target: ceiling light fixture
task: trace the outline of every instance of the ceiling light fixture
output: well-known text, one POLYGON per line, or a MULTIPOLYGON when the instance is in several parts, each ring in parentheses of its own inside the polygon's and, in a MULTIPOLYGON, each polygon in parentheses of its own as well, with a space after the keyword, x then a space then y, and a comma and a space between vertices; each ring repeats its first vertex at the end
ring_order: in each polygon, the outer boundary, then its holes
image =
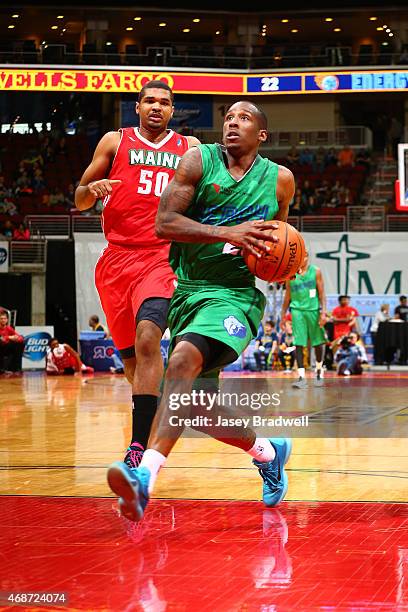
POLYGON ((198 18, 196 18, 194 19, 193 20, 194 23, 199 23, 200 21, 200 19, 198 18))
POLYGON ((57 19, 63 19, 64 17, 64 15, 59 15, 58 14, 57 19))
POLYGON ((19 14, 14 14, 13 13, 12 18, 18 18, 19 16, 19 14))
POLYGON ((281 22, 284 23, 288 23, 289 21, 289 19, 282 19, 281 22))
POLYGON ((329 17, 325 18, 325 21, 328 22, 332 22, 333 20, 333 18, 329 17))
POLYGON ((297 29, 292 29, 291 32, 294 33, 298 33, 299 30, 297 29))
POLYGON ((217 35, 219 35, 221 33, 218 29, 215 33, 217 35))
POLYGON ((182 31, 185 33, 187 33, 191 31, 190 28, 184 28, 182 31))
POLYGON ((378 18, 374 16, 373 16, 369 18, 371 22, 372 21, 376 21, 378 18))
POLYGON ((134 17, 134 21, 141 21, 142 19, 142 17, 138 16, 136 17, 134 17))
POLYGON ((133 31, 133 27, 131 26, 127 27, 126 26, 126 31, 133 31))
POLYGON ((332 31, 336 32, 340 32, 341 30, 341 28, 334 28, 334 30, 332 31))
POLYGON ((51 25, 51 29, 54 30, 58 29, 58 26, 57 25, 53 25, 52 27, 51 25))
POLYGON ((12 25, 12 24, 8 26, 8 29, 14 29, 15 27, 15 25, 12 25))
POLYGON ((165 22, 160 22, 159 25, 159 27, 164 27, 168 24, 165 22))

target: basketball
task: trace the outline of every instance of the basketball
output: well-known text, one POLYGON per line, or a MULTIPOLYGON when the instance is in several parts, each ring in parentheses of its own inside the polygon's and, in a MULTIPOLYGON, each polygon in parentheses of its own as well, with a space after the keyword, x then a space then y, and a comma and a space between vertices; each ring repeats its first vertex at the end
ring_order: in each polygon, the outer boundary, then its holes
POLYGON ((260 258, 244 249, 244 260, 249 270, 260 279, 270 282, 282 282, 294 276, 302 265, 306 252, 305 244, 302 235, 291 225, 282 221, 274 221, 279 227, 275 230, 265 230, 265 239, 271 251, 266 252, 262 252, 260 258), (277 236, 279 239, 278 243, 268 241, 267 238, 273 235, 277 236))

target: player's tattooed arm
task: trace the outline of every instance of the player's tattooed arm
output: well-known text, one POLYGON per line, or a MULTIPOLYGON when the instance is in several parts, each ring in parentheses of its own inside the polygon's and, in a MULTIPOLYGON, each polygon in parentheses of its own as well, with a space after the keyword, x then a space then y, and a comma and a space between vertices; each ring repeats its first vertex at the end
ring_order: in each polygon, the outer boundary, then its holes
POLYGON ((85 210, 91 208, 99 198, 103 198, 111 193, 116 184, 120 184, 121 180, 107 179, 116 152, 120 142, 120 136, 119 132, 109 132, 102 137, 95 150, 93 158, 89 166, 85 171, 75 192, 75 205, 80 210, 85 210))
POLYGON ((279 166, 278 173, 278 177, 276 191, 277 201, 278 199, 279 210, 275 217, 275 219, 287 222, 289 207, 295 192, 295 183, 293 174, 289 169, 283 166, 279 166))
POLYGON ((156 219, 156 235, 167 240, 192 243, 208 243, 227 242, 239 247, 245 247, 256 256, 260 258, 260 251, 266 251, 270 249, 264 241, 264 235, 261 229, 270 229, 270 222, 256 221, 251 221, 233 226, 226 226, 202 224, 186 216, 187 211, 192 203, 196 188, 203 175, 201 154, 198 148, 194 147, 185 153, 172 180, 162 194, 156 219))

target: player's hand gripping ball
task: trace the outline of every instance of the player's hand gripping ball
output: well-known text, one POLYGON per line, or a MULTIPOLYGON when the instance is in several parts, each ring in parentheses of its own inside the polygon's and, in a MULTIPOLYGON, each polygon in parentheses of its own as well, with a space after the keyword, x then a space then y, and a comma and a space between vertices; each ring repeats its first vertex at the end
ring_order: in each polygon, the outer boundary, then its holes
POLYGON ((294 227, 287 223, 282 221, 273 221, 273 223, 278 225, 278 229, 262 230, 265 235, 265 241, 270 249, 267 252, 259 251, 261 256, 257 257, 246 250, 243 251, 243 256, 248 269, 256 276, 260 279, 270 282, 282 282, 294 277, 298 271, 302 268, 306 253, 306 247, 302 236, 294 227), (278 237, 278 242, 272 242, 268 241, 268 237, 273 235, 278 237))

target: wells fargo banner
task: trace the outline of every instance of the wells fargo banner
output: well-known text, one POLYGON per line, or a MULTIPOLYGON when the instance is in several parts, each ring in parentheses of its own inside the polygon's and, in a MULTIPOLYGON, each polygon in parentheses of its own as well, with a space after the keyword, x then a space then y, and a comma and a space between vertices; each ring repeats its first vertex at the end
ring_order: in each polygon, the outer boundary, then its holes
POLYGON ((408 72, 401 70, 366 71, 352 70, 340 72, 330 72, 324 71, 291 73, 275 72, 268 74, 259 74, 216 72, 173 72, 145 70, 137 71, 105 68, 97 69, 63 68, 43 69, 36 67, 12 68, 8 66, 0 66, 0 90, 102 92, 122 93, 139 91, 147 81, 155 79, 166 81, 175 93, 204 94, 249 94, 253 95, 278 94, 314 94, 395 91, 408 91, 408 72))
POLYGON ((142 71, 128 71, 104 69, 98 70, 63 69, 48 70, 17 68, 19 69, 0 68, 0 90, 53 91, 64 91, 113 93, 120 92, 138 92, 150 80, 164 80, 176 93, 219 94, 240 94, 244 92, 244 75, 240 75, 217 73, 177 73, 142 71))

